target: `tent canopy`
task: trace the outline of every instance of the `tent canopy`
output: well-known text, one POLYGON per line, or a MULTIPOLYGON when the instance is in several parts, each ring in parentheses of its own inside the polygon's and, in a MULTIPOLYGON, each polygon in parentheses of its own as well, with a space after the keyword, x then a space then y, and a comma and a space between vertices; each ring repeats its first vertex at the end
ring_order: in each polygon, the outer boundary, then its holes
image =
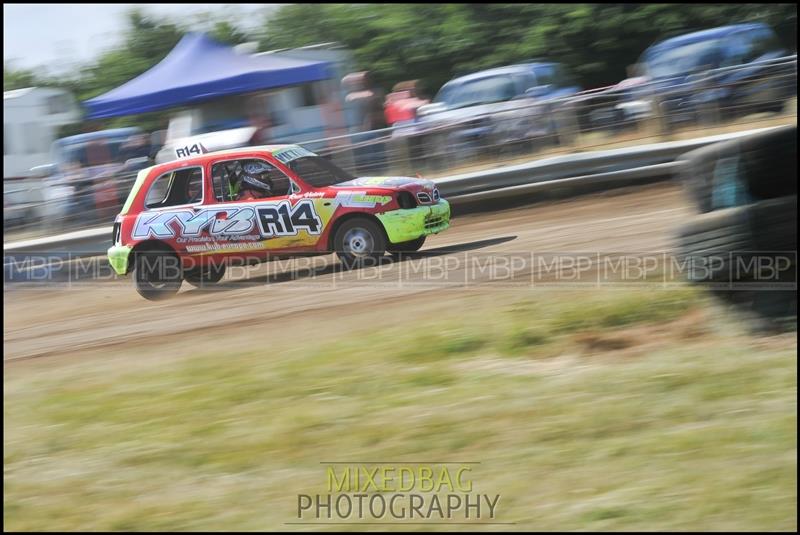
POLYGON ((136 114, 204 101, 224 96, 323 80, 330 77, 328 62, 303 60, 273 56, 254 56, 237 53, 230 47, 221 44, 201 34, 191 33, 184 36, 172 51, 159 63, 136 78, 104 94, 84 102, 88 109, 88 118, 101 118, 136 114))

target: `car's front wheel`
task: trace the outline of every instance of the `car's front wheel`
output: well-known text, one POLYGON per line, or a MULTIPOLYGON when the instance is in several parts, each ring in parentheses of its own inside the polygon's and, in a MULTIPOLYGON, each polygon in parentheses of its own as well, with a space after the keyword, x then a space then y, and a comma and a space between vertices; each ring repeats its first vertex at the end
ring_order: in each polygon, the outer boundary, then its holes
POLYGON ((348 268, 372 265, 377 265, 386 250, 386 240, 382 229, 374 222, 365 218, 354 218, 343 223, 338 229, 334 238, 334 249, 343 265, 348 268))
POLYGON ((162 251, 147 251, 136 253, 134 260, 134 277, 136 290, 144 298, 150 300, 160 300, 168 298, 176 294, 180 288, 183 279, 179 260, 175 254, 162 251))

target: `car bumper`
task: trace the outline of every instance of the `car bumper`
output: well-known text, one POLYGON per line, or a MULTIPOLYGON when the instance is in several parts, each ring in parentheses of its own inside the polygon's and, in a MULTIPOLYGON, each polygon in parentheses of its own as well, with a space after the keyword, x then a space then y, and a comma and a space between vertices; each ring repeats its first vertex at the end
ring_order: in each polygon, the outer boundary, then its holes
POLYGON ((401 243, 417 239, 422 236, 439 233, 450 227, 450 205, 446 200, 442 199, 435 204, 419 206, 415 208, 394 210, 377 215, 385 230, 390 243, 401 243))
POLYGON ((121 246, 112 246, 107 252, 109 263, 114 271, 119 275, 123 275, 127 274, 128 268, 128 260, 132 247, 119 245, 121 246))

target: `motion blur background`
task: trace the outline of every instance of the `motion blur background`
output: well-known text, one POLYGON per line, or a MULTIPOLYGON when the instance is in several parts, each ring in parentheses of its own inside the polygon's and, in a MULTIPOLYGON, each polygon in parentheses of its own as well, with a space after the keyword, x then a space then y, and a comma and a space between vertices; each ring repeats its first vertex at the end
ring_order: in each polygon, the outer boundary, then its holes
MULTIPOLYGON (((175 158, 171 149, 197 137, 211 150, 269 143, 299 143, 359 175, 421 175, 445 186, 469 178, 483 189, 465 192, 450 231, 432 238, 419 258, 450 266, 446 280, 406 275, 402 261, 375 269, 380 276, 337 275, 325 257, 319 277, 292 277, 269 263, 223 281, 218 291, 192 290, 158 306, 139 300, 126 280, 92 280, 70 285, 4 280, 4 522, 14 530, 59 529, 286 529, 294 517, 296 494, 324 491, 319 462, 357 459, 451 459, 481 462, 475 481, 502 496, 497 519, 521 529, 601 529, 796 530, 796 305, 739 292, 721 296, 701 285, 649 283, 515 286, 483 273, 469 277, 469 254, 506 258, 534 253, 644 255, 734 247, 731 236, 748 235, 763 250, 762 236, 780 236, 770 250, 796 255, 796 227, 797 7, 793 4, 344 4, 4 5, 4 252, 26 247, 46 256, 65 252, 67 232, 84 232, 87 259, 103 254, 113 221, 140 169, 175 158), (484 192, 552 180, 524 166, 581 159, 580 176, 631 170, 622 155, 649 147, 697 147, 741 135, 748 139, 674 161, 636 161, 645 180, 620 190, 594 186, 590 195, 535 193, 489 204, 484 192), (723 159, 733 153, 754 156, 740 187, 768 193, 751 197, 719 185, 723 159), (232 88, 235 75, 270 72, 245 92, 232 88), (611 151, 623 167, 591 168, 611 151), (503 170, 517 173, 514 183, 499 183, 503 170), (764 142, 775 148, 767 171, 764 142), (176 99, 163 98, 173 87, 183 87, 176 99), (776 128, 791 137, 764 138, 776 128)), ((520 275, 537 281, 535 266, 526 265, 520 275)))

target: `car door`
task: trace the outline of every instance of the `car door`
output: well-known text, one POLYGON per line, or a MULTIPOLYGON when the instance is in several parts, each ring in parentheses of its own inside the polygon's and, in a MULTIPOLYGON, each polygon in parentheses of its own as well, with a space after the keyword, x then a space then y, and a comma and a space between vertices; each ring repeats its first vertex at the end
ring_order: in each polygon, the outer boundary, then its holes
POLYGON ((213 191, 213 202, 206 207, 215 221, 207 226, 214 251, 223 253, 273 251, 290 252, 314 247, 321 237, 323 226, 311 202, 296 195, 299 187, 287 175, 266 159, 257 157, 235 158, 219 158, 210 162, 211 187, 213 191), (271 186, 270 190, 248 194, 246 186, 248 176, 254 176, 247 170, 255 167, 259 169, 258 180, 271 186))

